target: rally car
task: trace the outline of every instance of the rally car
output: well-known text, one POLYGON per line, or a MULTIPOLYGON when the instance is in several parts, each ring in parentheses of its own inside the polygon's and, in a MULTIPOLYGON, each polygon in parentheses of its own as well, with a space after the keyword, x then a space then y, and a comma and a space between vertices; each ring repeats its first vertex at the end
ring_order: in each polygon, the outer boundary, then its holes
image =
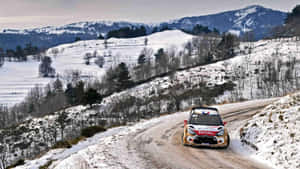
POLYGON ((230 139, 228 131, 225 127, 226 122, 223 123, 223 122, 219 113, 217 109, 216 108, 208 107, 193 107, 190 112, 189 118, 188 120, 184 120, 184 131, 182 137, 182 144, 186 146, 188 145, 193 146, 200 146, 219 147, 226 148, 228 147, 230 143, 230 139))

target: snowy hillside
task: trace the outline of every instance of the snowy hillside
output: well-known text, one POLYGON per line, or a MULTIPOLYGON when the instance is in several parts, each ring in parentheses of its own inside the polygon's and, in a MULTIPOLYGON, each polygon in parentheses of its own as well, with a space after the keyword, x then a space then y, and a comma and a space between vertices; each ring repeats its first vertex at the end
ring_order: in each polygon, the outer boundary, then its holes
POLYGON ((176 50, 182 50, 183 44, 192 39, 193 36, 187 34, 177 30, 167 31, 157 33, 144 37, 126 39, 122 39, 112 38, 107 40, 107 48, 105 48, 105 44, 104 40, 98 40, 80 41, 76 43, 61 45, 57 47, 51 48, 47 51, 47 55, 51 56, 54 62, 53 66, 58 72, 62 74, 66 70, 80 70, 84 75, 91 76, 95 76, 100 77, 104 69, 100 69, 94 62, 95 57, 91 61, 91 65, 85 65, 83 59, 86 53, 95 54, 95 52, 97 56, 104 56, 105 62, 104 68, 108 68, 115 65, 112 64, 118 64, 124 62, 128 65, 136 65, 138 57, 144 48, 152 49, 154 54, 158 49, 163 48, 167 50, 168 48, 175 47, 176 50), (53 54, 53 50, 60 51, 56 54, 53 54), (147 45, 144 44, 146 38, 148 40, 147 45))
MULTIPOLYGON (((172 31, 168 31, 157 33, 144 37, 125 39, 119 39, 113 38, 107 40, 107 48, 105 48, 104 40, 97 40, 81 41, 74 43, 61 45, 50 49, 47 51, 47 55, 51 57, 53 62, 52 64, 58 74, 64 75, 66 71, 73 70, 79 70, 82 74, 84 76, 88 78, 101 78, 106 69, 110 67, 113 63, 117 64, 121 62, 125 62, 129 65, 134 65, 137 61, 139 55, 143 48, 153 49, 153 55, 159 48, 163 48, 167 49, 173 46, 179 50, 182 48, 183 44, 192 39, 192 36, 177 30, 172 31), (99 68, 94 62, 95 58, 91 58, 91 64, 87 66, 84 62, 84 57, 87 52, 93 54, 96 52, 98 57, 106 55, 104 68, 99 68), (148 41, 147 46, 143 43, 147 37, 148 41)), ((40 78, 38 71, 39 62, 30 59, 28 62, 6 62, 2 68, 0 68, 0 76, 2 79, 0 82, 0 104, 11 105, 21 102, 24 98, 29 90, 36 85, 41 85, 43 86, 54 79, 44 78, 40 78)))
POLYGON ((263 110, 252 118, 241 130, 240 136, 243 142, 248 144, 254 149, 253 153, 255 158, 259 159, 268 163, 276 168, 288 169, 293 168, 300 168, 300 124, 300 92, 295 94, 289 95, 274 103, 268 106, 263 110))
POLYGON ((278 96, 282 96, 299 89, 300 65, 299 63, 300 59, 300 37, 294 37, 292 38, 287 38, 266 40, 262 40, 251 43, 241 43, 240 48, 240 54, 232 59, 216 63, 216 65, 223 66, 226 72, 232 73, 232 75, 236 80, 237 88, 239 97, 250 99, 271 97, 278 96), (273 78, 269 76, 272 74, 273 78))

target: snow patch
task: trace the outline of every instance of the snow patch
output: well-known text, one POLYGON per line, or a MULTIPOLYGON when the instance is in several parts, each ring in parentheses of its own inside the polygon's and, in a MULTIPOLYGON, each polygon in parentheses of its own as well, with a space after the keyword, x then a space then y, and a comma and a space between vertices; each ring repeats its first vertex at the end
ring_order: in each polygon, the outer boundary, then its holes
POLYGON ((283 169, 296 168, 300 168, 300 123, 300 93, 295 93, 297 94, 289 95, 274 103, 268 106, 258 114, 253 117, 242 129, 241 134, 242 141, 247 144, 244 146, 248 146, 257 151, 254 151, 252 156, 256 159, 262 159, 270 165, 276 168, 283 169))

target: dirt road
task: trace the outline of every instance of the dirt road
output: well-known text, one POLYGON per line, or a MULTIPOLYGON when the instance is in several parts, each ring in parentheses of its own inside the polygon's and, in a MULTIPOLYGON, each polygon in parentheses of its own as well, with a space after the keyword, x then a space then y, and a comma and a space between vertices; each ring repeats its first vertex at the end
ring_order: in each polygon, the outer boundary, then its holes
MULTIPOLYGON (((237 153, 232 149, 236 140, 232 137, 231 146, 227 149, 199 148, 181 146, 181 135, 183 131, 183 120, 188 118, 188 113, 186 113, 167 120, 144 130, 129 135, 128 143, 127 147, 129 151, 132 150, 138 152, 140 158, 143 159, 144 167, 146 163, 147 168, 161 168, 184 169, 203 169, 226 168, 240 169, 269 168, 261 164, 237 153)), ((221 106, 217 106, 224 120, 228 122, 227 126, 231 134, 239 130, 239 126, 243 125, 245 122, 266 105, 274 100, 266 100, 255 104, 247 103, 233 104, 221 106)))
POLYGON ((266 100, 258 100, 239 103, 216 106, 219 110, 224 120, 228 122, 227 126, 231 137, 231 143, 228 149, 198 148, 181 146, 181 135, 183 131, 183 121, 188 118, 188 112, 180 112, 140 122, 131 126, 120 127, 117 132, 106 131, 100 140, 99 137, 91 138, 97 140, 97 144, 89 146, 73 154, 66 158, 55 160, 49 169, 140 169, 158 169, 162 168, 167 169, 216 169, 221 168, 225 169, 229 168, 234 169, 252 169, 269 168, 249 158, 249 157, 240 155, 239 152, 244 149, 238 147, 239 140, 234 133, 239 132, 239 128, 250 118, 265 106, 278 99, 268 99, 266 100))

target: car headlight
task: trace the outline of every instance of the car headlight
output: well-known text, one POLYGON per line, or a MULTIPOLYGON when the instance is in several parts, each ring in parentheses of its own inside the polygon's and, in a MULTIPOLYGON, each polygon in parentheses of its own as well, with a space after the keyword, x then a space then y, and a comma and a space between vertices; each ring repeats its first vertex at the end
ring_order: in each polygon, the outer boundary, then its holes
POLYGON ((216 135, 216 136, 220 136, 224 135, 224 130, 220 130, 216 135))
POLYGON ((193 130, 192 128, 188 128, 188 133, 194 135, 196 134, 193 130))

